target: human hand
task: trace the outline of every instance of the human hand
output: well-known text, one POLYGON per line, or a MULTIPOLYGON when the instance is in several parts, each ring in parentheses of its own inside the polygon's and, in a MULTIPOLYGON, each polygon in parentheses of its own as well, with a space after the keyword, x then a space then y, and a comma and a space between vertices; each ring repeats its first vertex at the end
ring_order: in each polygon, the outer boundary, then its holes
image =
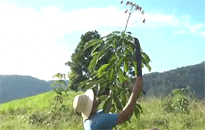
POLYGON ((137 85, 135 85, 133 89, 138 91, 142 91, 143 89, 142 90, 143 81, 141 77, 136 77, 137 85))
POLYGON ((136 77, 137 85, 142 86, 143 82, 142 77, 136 77))

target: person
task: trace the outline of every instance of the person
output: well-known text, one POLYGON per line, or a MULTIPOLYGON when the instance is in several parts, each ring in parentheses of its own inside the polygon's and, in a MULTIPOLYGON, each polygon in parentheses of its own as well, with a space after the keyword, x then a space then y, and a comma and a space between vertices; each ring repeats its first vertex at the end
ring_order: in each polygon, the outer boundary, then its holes
POLYGON ((123 123, 131 118, 132 115, 135 107, 136 101, 139 97, 140 94, 142 90, 142 80, 141 76, 136 78, 137 84, 133 87, 132 92, 132 93, 126 105, 121 112, 115 114, 107 113, 103 113, 103 111, 102 110, 98 111, 97 110, 99 103, 98 99, 97 101, 97 96, 93 91, 92 89, 88 89, 85 93, 86 94, 77 95, 74 99, 73 104, 73 108, 78 112, 80 112, 83 118, 83 125, 85 130, 111 130, 112 128, 113 127, 119 124, 123 123))

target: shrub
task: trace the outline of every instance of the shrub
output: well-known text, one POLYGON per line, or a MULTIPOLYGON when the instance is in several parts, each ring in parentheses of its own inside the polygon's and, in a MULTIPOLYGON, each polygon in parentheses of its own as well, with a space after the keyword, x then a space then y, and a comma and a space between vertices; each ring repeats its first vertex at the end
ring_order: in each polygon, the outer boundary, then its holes
POLYGON ((170 97, 171 99, 172 100, 168 100, 164 105, 163 111, 164 109, 164 111, 169 113, 172 112, 180 112, 189 114, 188 105, 189 107, 190 102, 191 92, 189 87, 185 88, 177 89, 174 89, 172 92, 170 97))

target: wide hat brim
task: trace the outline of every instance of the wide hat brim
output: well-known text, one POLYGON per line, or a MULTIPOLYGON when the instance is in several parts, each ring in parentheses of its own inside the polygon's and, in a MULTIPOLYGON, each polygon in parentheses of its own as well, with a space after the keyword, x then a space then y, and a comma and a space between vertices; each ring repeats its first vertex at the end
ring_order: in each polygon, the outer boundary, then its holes
POLYGON ((81 111, 82 116, 83 118, 83 122, 89 117, 93 106, 94 97, 94 93, 92 89, 88 89, 85 93, 85 94, 82 95, 85 96, 86 96, 87 100, 87 102, 85 106, 81 106, 84 107, 83 111, 81 111))

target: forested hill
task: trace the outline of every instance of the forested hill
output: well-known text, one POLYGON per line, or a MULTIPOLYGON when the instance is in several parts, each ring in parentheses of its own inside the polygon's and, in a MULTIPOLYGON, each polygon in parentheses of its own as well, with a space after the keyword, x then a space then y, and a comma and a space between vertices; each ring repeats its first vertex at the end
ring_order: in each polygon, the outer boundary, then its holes
POLYGON ((49 85, 52 84, 46 81, 35 78, 30 76, 14 75, 0 75, 0 103, 2 103, 7 102, 12 100, 26 97, 42 93, 47 92, 53 90, 53 88, 49 85))
POLYGON ((147 95, 163 95, 168 93, 175 88, 180 88, 190 86, 192 91, 196 93, 194 94, 198 97, 205 97, 205 76, 204 78, 205 70, 205 61, 202 62, 202 63, 194 65, 183 67, 161 73, 155 72, 156 73, 146 74, 143 77, 144 85, 143 87, 144 89, 147 93, 147 95))
MULTIPOLYGON (((179 68, 161 73, 156 72, 148 74, 143 75, 143 79, 144 83, 143 87, 147 94, 148 95, 162 95, 170 93, 170 91, 174 89, 175 88, 180 88, 190 86, 192 91, 194 91, 196 96, 205 98, 205 76, 204 78, 205 70, 205 61, 202 62, 202 63, 194 65, 179 68)), ((47 81, 38 79, 30 76, 14 75, 0 75, 0 103, 8 102, 12 100, 26 97, 50 91, 54 89, 55 88, 51 87, 52 81, 47 81)), ((68 81, 66 81, 66 84, 68 84, 68 81)))

